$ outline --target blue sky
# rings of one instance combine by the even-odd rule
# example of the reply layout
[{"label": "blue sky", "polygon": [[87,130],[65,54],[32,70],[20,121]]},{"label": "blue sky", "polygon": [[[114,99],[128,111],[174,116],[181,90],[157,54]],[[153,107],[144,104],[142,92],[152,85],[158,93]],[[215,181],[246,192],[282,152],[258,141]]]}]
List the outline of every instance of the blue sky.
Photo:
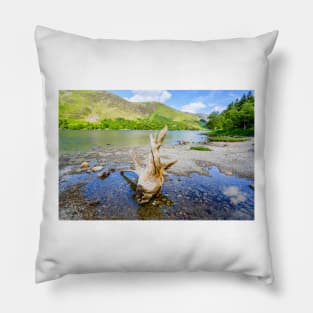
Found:
[{"label": "blue sky", "polygon": [[164,103],[178,110],[193,113],[204,113],[208,114],[214,111],[222,112],[226,108],[228,104],[245,94],[249,93],[249,90],[110,90],[108,91],[133,102],[152,101],[156,101]]}]

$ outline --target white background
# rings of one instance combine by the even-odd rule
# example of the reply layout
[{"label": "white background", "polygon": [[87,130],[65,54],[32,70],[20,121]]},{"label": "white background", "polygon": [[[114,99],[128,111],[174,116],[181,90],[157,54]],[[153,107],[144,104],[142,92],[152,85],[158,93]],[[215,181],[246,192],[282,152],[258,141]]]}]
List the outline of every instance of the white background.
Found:
[{"label": "white background", "polygon": [[[312,312],[313,246],[312,164],[313,106],[312,84],[313,28],[311,1],[262,0],[212,1],[157,0],[105,1],[74,1],[13,0],[0,2],[0,93],[1,183],[0,272],[0,312],[7,312],[150,312],[294,312]],[[257,281],[227,274],[109,274],[72,276],[56,281],[38,285],[34,284],[34,265],[38,242],[43,186],[43,174],[45,155],[43,129],[43,114],[41,84],[33,35],[36,24],[93,37],[132,39],[191,39],[198,40],[257,35],[277,28],[281,32],[272,56],[267,108],[267,180],[268,212],[274,267],[277,281],[271,286],[266,286]]]}]

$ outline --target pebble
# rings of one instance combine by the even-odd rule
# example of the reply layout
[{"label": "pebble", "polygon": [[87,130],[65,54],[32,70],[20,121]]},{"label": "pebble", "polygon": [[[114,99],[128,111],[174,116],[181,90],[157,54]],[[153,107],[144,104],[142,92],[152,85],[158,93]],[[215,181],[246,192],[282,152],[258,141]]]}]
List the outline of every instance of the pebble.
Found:
[{"label": "pebble", "polygon": [[82,162],[80,167],[83,168],[88,168],[89,166],[88,162]]}]

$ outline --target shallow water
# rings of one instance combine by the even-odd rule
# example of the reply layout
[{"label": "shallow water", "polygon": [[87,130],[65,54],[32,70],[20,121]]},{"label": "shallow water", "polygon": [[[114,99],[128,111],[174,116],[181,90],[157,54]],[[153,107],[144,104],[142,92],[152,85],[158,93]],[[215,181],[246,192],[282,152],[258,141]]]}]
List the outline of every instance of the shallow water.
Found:
[{"label": "shallow water", "polygon": [[[66,175],[60,180],[60,193],[64,196],[69,188],[80,183],[79,192],[86,203],[94,204],[88,215],[88,219],[166,219],[173,220],[180,219],[231,220],[254,220],[254,190],[250,187],[255,183],[251,180],[234,176],[229,176],[222,174],[216,166],[207,169],[209,175],[192,174],[188,176],[178,176],[171,174],[166,175],[161,195],[148,203],[140,205],[134,198],[134,190],[137,177],[135,173],[127,173],[123,175],[118,172],[113,172],[105,179],[97,178],[98,173],[89,173]],[[60,208],[60,219],[81,219],[78,213],[69,209]]]},{"label": "shallow water", "polygon": [[[149,141],[149,134],[156,133],[156,131],[144,130],[59,130],[59,153],[62,154],[66,153],[85,152],[99,148],[103,149],[108,146],[135,146],[146,145]],[[207,136],[203,135],[201,131],[168,131],[167,135],[165,139],[165,144],[176,144],[182,141],[198,143],[206,140]]]}]

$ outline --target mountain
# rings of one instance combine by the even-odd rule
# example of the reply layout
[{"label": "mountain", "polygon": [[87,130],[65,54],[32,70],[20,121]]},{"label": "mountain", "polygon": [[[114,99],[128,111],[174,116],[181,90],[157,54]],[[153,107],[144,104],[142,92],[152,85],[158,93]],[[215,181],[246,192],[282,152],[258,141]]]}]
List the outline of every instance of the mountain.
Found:
[{"label": "mountain", "polygon": [[157,129],[161,128],[166,124],[172,129],[201,129],[200,117],[194,114],[186,113],[176,110],[162,103],[156,102],[131,102],[114,94],[104,91],[74,90],[76,91],[67,90],[59,91],[59,128],[80,129],[84,128],[91,129],[98,128],[121,129]]},{"label": "mountain", "polygon": [[209,115],[210,114],[202,113],[196,113],[197,116],[202,120],[203,120],[207,122]]}]

